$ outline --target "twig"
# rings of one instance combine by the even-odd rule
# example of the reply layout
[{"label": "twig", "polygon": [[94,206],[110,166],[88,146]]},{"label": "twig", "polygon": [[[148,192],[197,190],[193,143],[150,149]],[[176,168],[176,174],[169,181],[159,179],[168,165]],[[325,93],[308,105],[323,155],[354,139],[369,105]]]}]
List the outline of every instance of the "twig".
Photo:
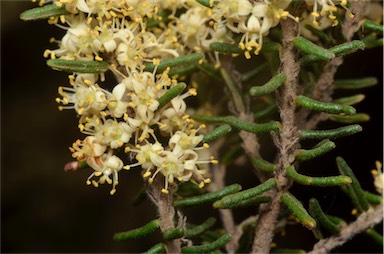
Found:
[{"label": "twig", "polygon": [[373,209],[361,214],[356,221],[350,224],[341,230],[339,235],[330,237],[329,238],[320,240],[319,242],[315,244],[313,250],[308,253],[311,254],[316,254],[329,253],[333,249],[338,246],[340,246],[357,234],[369,228],[374,226],[379,223],[383,220],[383,205],[381,204],[374,209]]},{"label": "twig", "polygon": [[295,113],[293,103],[294,98],[296,97],[298,80],[299,66],[297,59],[297,55],[293,48],[292,40],[297,34],[297,24],[292,20],[288,19],[286,20],[281,20],[281,24],[283,33],[283,51],[281,61],[281,72],[286,73],[286,81],[276,96],[278,105],[280,109],[280,114],[282,125],[282,129],[280,135],[280,139],[276,141],[279,151],[279,168],[276,172],[275,178],[277,179],[277,188],[270,191],[270,195],[272,199],[270,203],[260,207],[259,220],[257,224],[256,231],[252,252],[255,253],[269,253],[271,244],[274,234],[274,229],[277,222],[277,218],[281,207],[280,197],[289,186],[290,182],[285,176],[284,170],[293,163],[293,153],[297,146],[299,138],[298,130],[295,121]]},{"label": "twig", "polygon": [[[157,205],[159,214],[160,222],[160,227],[163,233],[167,229],[175,227],[174,219],[175,211],[172,205],[172,200],[173,198],[171,193],[167,194],[162,193],[161,191],[164,186],[163,181],[165,180],[160,177],[156,177],[154,181],[150,186],[148,190],[149,196],[153,202]],[[167,253],[181,253],[180,239],[176,239],[175,240],[171,240],[166,243]]]}]

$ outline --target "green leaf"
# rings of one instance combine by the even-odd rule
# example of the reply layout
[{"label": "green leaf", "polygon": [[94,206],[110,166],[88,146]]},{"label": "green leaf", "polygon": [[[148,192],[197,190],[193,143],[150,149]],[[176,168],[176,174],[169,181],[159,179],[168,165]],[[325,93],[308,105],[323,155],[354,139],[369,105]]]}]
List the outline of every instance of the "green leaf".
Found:
[{"label": "green leaf", "polygon": [[20,14],[20,19],[27,21],[45,19],[47,19],[51,17],[57,17],[55,16],[66,15],[70,13],[65,9],[65,6],[60,7],[55,4],[50,4],[52,5],[46,5],[42,7],[39,7],[28,10]]},{"label": "green leaf", "polygon": [[285,73],[281,73],[275,76],[270,80],[268,82],[261,86],[254,86],[250,89],[249,93],[253,96],[259,96],[271,93],[275,91],[282,85],[283,85],[286,79],[286,77]]},{"label": "green leaf", "polygon": [[194,64],[187,66],[183,66],[179,68],[175,67],[171,69],[168,75],[170,77],[177,77],[189,75],[197,71],[198,69],[198,67]]},{"label": "green leaf", "polygon": [[159,98],[158,101],[159,103],[158,110],[163,107],[173,99],[179,95],[187,86],[185,83],[181,82],[167,90],[164,95]]},{"label": "green leaf", "polygon": [[316,147],[310,150],[300,149],[296,150],[294,153],[296,160],[300,161],[304,161],[313,159],[322,155],[330,151],[336,147],[335,143],[331,141],[327,140],[323,140],[323,141],[319,143]]},{"label": "green leaf", "polygon": [[333,103],[347,105],[353,105],[358,103],[364,100],[365,99],[365,95],[363,94],[357,94],[352,96],[346,97],[344,97],[333,100]]},{"label": "green leaf", "polygon": [[292,194],[288,193],[284,193],[281,197],[282,202],[286,204],[289,209],[297,218],[304,226],[311,230],[315,228],[316,228],[316,223],[315,219],[312,218],[306,210],[300,201],[295,198]]},{"label": "green leaf", "polygon": [[[183,65],[195,63],[199,61],[205,57],[203,53],[193,53],[188,55],[164,60],[163,59],[157,67],[157,73],[162,72],[168,68],[168,67],[172,68],[173,67],[178,67],[181,65]],[[146,71],[153,72],[154,71],[156,67],[157,66],[152,63],[150,63],[145,65],[144,71]]]},{"label": "green leaf", "polygon": [[351,200],[355,205],[358,210],[362,212],[368,210],[369,208],[369,204],[362,188],[361,187],[359,182],[355,176],[352,170],[348,165],[345,160],[341,157],[337,157],[336,160],[338,168],[341,174],[342,174],[349,177],[353,180],[352,181],[351,185],[345,186],[343,189],[348,195],[351,199]]},{"label": "green leaf", "polygon": [[246,190],[234,194],[228,195],[224,197],[220,200],[216,201],[213,205],[214,208],[223,208],[231,206],[236,206],[236,204],[257,196],[260,194],[265,192],[273,188],[276,184],[276,179],[272,178],[257,186]]},{"label": "green leaf", "polygon": [[322,31],[319,30],[315,28],[309,24],[308,24],[304,26],[306,27],[305,28],[309,30],[313,35],[318,37],[323,43],[327,45],[331,42],[331,38],[326,34]]},{"label": "green leaf", "polygon": [[379,47],[383,47],[384,43],[384,42],[383,38],[379,38],[378,40],[376,34],[371,34],[369,35],[364,37],[362,40],[364,42],[366,49],[369,49]]},{"label": "green leaf", "polygon": [[[269,202],[271,199],[270,197],[261,195],[257,195],[257,196],[244,200],[232,203],[225,204],[225,205],[221,203],[217,208],[224,209],[225,209],[246,208],[251,206],[255,206],[260,204]],[[221,201],[216,201],[219,202]]]},{"label": "green leaf", "polygon": [[321,207],[318,201],[314,198],[311,198],[309,202],[309,211],[312,216],[318,221],[320,225],[334,235],[336,235],[340,232],[341,228],[341,225],[337,225],[332,222],[326,215],[321,208]]},{"label": "green leaf", "polygon": [[206,133],[203,138],[202,143],[208,143],[213,141],[231,132],[232,129],[230,125],[226,124],[224,125],[222,125]]},{"label": "green leaf", "polygon": [[278,169],[278,165],[276,164],[274,164],[265,160],[260,157],[253,157],[251,160],[252,164],[258,169],[264,172],[270,173],[274,172]]},{"label": "green leaf", "polygon": [[52,68],[56,70],[69,72],[72,73],[102,73],[107,71],[108,69],[109,63],[104,61],[98,62],[100,61],[91,61],[71,60],[55,59],[51,59],[47,61],[47,65]]},{"label": "green leaf", "polygon": [[363,50],[365,49],[365,45],[364,42],[358,40],[355,40],[341,44],[335,46],[330,49],[337,57],[342,56],[348,55],[353,53],[359,50]]},{"label": "green leaf", "polygon": [[190,246],[182,247],[181,250],[182,253],[208,253],[214,251],[223,247],[230,241],[231,237],[231,235],[229,234],[225,234],[215,241],[211,243],[197,246]]},{"label": "green leaf", "polygon": [[329,103],[317,101],[301,95],[296,97],[295,102],[296,106],[299,107],[303,107],[317,111],[328,113],[337,114],[343,114],[352,115],[356,113],[356,109],[351,106],[332,103]]},{"label": "green leaf", "polygon": [[176,207],[183,207],[194,206],[213,202],[221,198],[230,194],[235,193],[241,190],[243,188],[238,184],[234,184],[229,186],[228,186],[216,192],[213,192],[197,196],[190,197],[177,200],[174,201],[173,204]]},{"label": "green leaf", "polygon": [[364,191],[365,196],[368,202],[372,204],[377,205],[382,203],[382,196],[380,195],[374,194],[367,191]]},{"label": "green leaf", "polygon": [[128,231],[124,232],[116,233],[114,236],[114,240],[122,241],[132,239],[137,239],[137,238],[145,236],[151,233],[155,230],[160,227],[160,221],[157,219],[155,219],[142,227]]},{"label": "green leaf", "polygon": [[362,127],[357,124],[353,124],[355,125],[351,125],[328,130],[304,130],[300,132],[300,138],[301,140],[314,139],[333,139],[351,135],[355,134],[361,131],[362,131]]},{"label": "green leaf", "polygon": [[295,38],[294,38],[292,42],[295,47],[305,53],[309,55],[313,55],[323,60],[329,60],[335,57],[335,54],[329,50],[323,48],[317,45],[305,38],[300,36]]},{"label": "green leaf", "polygon": [[372,31],[378,33],[382,35],[383,33],[383,26],[382,24],[378,24],[373,21],[369,20],[364,20],[363,25],[364,28],[370,31]]},{"label": "green leaf", "polygon": [[245,112],[245,108],[243,95],[239,87],[235,82],[235,81],[224,68],[221,68],[220,71],[222,77],[231,97],[233,104],[237,112]]},{"label": "green leaf", "polygon": [[165,247],[163,243],[161,243],[154,245],[154,246],[145,252],[145,254],[153,254],[162,253],[166,253],[166,251]]},{"label": "green leaf", "polygon": [[287,176],[291,178],[294,181],[298,183],[303,185],[307,185],[323,187],[337,186],[349,184],[352,182],[351,178],[347,176],[342,175],[342,176],[319,177],[313,177],[307,176],[297,173],[297,171],[292,167],[287,167],[286,170]]},{"label": "green leaf", "polygon": [[368,114],[362,113],[357,113],[357,114],[349,116],[337,115],[332,115],[330,116],[330,120],[337,122],[351,124],[357,123],[366,122],[370,120],[370,116]]},{"label": "green leaf", "polygon": [[217,52],[221,53],[234,54],[243,54],[244,52],[244,50],[240,49],[238,46],[238,44],[234,44],[217,42],[214,42],[209,45],[209,47],[210,49]]},{"label": "green leaf", "polygon": [[211,217],[209,218],[201,224],[197,226],[195,226],[186,230],[185,235],[186,238],[190,238],[195,237],[201,234],[211,227],[216,223],[216,219],[213,217]]},{"label": "green leaf", "polygon": [[[365,49],[366,45],[363,41],[354,40],[356,41],[352,41],[337,45],[329,49],[329,51],[333,53],[334,55],[338,57],[343,56],[354,53],[354,52]],[[313,63],[326,60],[328,60],[321,56],[312,54],[310,55],[304,56],[304,57],[300,59],[300,64],[303,66]]]},{"label": "green leaf", "polygon": [[222,117],[197,115],[193,115],[192,118],[198,121],[208,123],[226,123],[230,125],[235,128],[249,132],[259,134],[267,132],[276,131],[280,130],[281,125],[278,121],[273,121],[266,123],[259,124],[251,123],[241,120],[233,116],[228,116]]},{"label": "green leaf", "polygon": [[184,236],[184,229],[179,227],[174,227],[176,228],[170,228],[166,229],[163,233],[163,236],[164,240],[169,241],[174,239],[178,239]]},{"label": "green leaf", "polygon": [[378,244],[383,245],[384,242],[383,235],[379,233],[374,229],[372,228],[370,228],[366,230],[366,234],[367,234]]},{"label": "green leaf", "polygon": [[334,83],[334,88],[337,89],[358,89],[370,87],[375,85],[379,82],[378,81],[376,77],[367,77],[365,78],[355,79],[351,79],[335,80]]}]

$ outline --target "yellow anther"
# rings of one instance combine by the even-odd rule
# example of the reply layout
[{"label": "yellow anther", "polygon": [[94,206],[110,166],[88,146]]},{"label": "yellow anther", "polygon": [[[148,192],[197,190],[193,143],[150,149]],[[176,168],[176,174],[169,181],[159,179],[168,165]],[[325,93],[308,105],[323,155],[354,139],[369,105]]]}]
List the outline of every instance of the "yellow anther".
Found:
[{"label": "yellow anther", "polygon": [[377,169],[381,169],[382,167],[382,163],[379,161],[375,161],[375,165]]},{"label": "yellow anther", "polygon": [[378,176],[379,175],[379,171],[374,169],[372,171],[371,169],[371,174],[374,176]]},{"label": "yellow anther", "polygon": [[127,165],[123,167],[123,169],[130,170],[131,167],[128,165]]},{"label": "yellow anther", "polygon": [[353,209],[351,212],[352,215],[357,215],[358,214],[358,210],[357,209]]},{"label": "yellow anther", "polygon": [[112,189],[110,192],[110,195],[114,195],[116,193],[116,189]]},{"label": "yellow anther", "polygon": [[93,183],[94,187],[98,187],[100,185],[94,180],[92,180],[92,185]]},{"label": "yellow anther", "polygon": [[245,50],[244,55],[246,59],[250,59],[251,57],[250,53],[248,52],[250,51],[246,51]]},{"label": "yellow anther", "polygon": [[218,163],[218,160],[211,160],[211,163],[215,165],[219,164]]},{"label": "yellow anther", "polygon": [[60,15],[60,21],[63,23],[65,23],[65,16],[64,15]]},{"label": "yellow anther", "polygon": [[207,184],[211,183],[211,179],[209,178],[208,178],[203,181]]},{"label": "yellow anther", "polygon": [[189,92],[192,96],[196,96],[197,94],[197,90],[195,88],[191,88],[190,90],[189,88]]},{"label": "yellow anther", "polygon": [[60,104],[61,100],[60,98],[56,98],[55,100],[58,104],[59,102]]},{"label": "yellow anther", "polygon": [[48,49],[44,51],[43,56],[45,58],[47,58],[50,54],[52,52]]},{"label": "yellow anther", "polygon": [[110,15],[113,17],[117,17],[117,14],[115,12],[111,11],[109,11]]},{"label": "yellow anther", "polygon": [[87,79],[85,79],[84,82],[86,85],[91,85],[91,81]]},{"label": "yellow anther", "polygon": [[158,66],[160,63],[160,59],[156,58],[155,57],[152,61],[154,65]]},{"label": "yellow anther", "polygon": [[320,17],[320,14],[316,12],[311,12],[311,16],[316,17],[316,18]]},{"label": "yellow anther", "polygon": [[165,194],[169,194],[169,191],[168,190],[163,188],[161,191],[161,192]]},{"label": "yellow anther", "polygon": [[100,57],[96,55],[95,58],[96,61],[103,61],[103,58]]},{"label": "yellow anther", "polygon": [[152,174],[150,171],[147,171],[143,176],[143,178],[146,178]]},{"label": "yellow anther", "polygon": [[354,14],[349,11],[346,12],[346,13],[348,17],[352,19],[353,17],[354,19]]},{"label": "yellow anther", "polygon": [[203,145],[204,148],[209,148],[209,144],[205,143]]},{"label": "yellow anther", "polygon": [[49,41],[51,43],[55,42],[56,39],[53,37],[51,37]]},{"label": "yellow anther", "polygon": [[83,124],[79,124],[78,127],[80,130],[81,131],[83,131],[85,127]]},{"label": "yellow anther", "polygon": [[92,184],[91,183],[91,181],[87,180],[86,183],[88,185]]},{"label": "yellow anther", "polygon": [[96,173],[95,171],[95,176],[100,176],[104,173],[98,171]]},{"label": "yellow anther", "polygon": [[198,186],[200,189],[204,187],[205,183],[204,182],[200,182]]}]

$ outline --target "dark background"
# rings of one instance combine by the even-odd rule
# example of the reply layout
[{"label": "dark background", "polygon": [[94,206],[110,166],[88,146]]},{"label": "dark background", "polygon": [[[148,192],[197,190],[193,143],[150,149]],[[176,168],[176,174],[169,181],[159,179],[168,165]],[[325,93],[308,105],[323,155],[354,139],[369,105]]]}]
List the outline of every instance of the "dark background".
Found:
[{"label": "dark background", "polygon": [[[77,120],[73,110],[58,112],[55,99],[59,85],[67,86],[67,77],[65,73],[54,71],[48,68],[42,55],[45,49],[56,47],[48,42],[51,37],[62,38],[64,30],[48,25],[46,21],[27,22],[19,21],[18,14],[37,5],[29,2],[19,1],[1,1],[1,154],[1,252],[138,252],[146,250],[155,243],[159,236],[155,234],[142,240],[121,243],[112,241],[113,233],[141,226],[156,217],[155,207],[147,201],[137,207],[131,206],[130,201],[138,191],[142,183],[139,171],[121,172],[119,189],[113,197],[109,195],[110,186],[103,186],[96,188],[85,185],[85,181],[92,170],[85,170],[74,173],[65,173],[62,168],[71,158],[68,148],[76,139],[82,137],[77,128]],[[344,157],[361,180],[363,188],[374,192],[370,171],[374,166],[374,160],[382,160],[383,122],[382,49],[374,49],[347,58],[346,65],[342,67],[337,75],[341,77],[362,77],[367,75],[376,76],[380,79],[379,85],[363,91],[367,96],[364,102],[357,106],[358,111],[370,113],[372,121],[362,124],[364,131],[353,137],[343,138],[336,141],[337,147],[335,151],[305,166],[312,169],[313,174],[337,174],[335,156],[340,155]],[[314,188],[311,194],[317,197],[330,214],[347,216],[352,221],[350,211],[352,207],[346,197],[336,188],[322,189]],[[337,252],[381,252],[381,247],[376,245],[372,240],[363,235],[356,237]],[[314,241],[306,230],[300,226],[288,230],[289,234],[283,239],[288,245],[296,242],[301,246],[304,241],[309,242],[305,248],[309,250]],[[254,186],[254,178],[248,170],[241,174],[235,171],[229,172],[228,183],[239,181],[245,188]],[[197,223],[201,222],[210,211],[207,206],[200,209],[187,209],[185,213]],[[306,188],[294,187],[292,191],[306,204],[309,197]],[[250,212],[253,208],[235,213],[238,223]]]}]

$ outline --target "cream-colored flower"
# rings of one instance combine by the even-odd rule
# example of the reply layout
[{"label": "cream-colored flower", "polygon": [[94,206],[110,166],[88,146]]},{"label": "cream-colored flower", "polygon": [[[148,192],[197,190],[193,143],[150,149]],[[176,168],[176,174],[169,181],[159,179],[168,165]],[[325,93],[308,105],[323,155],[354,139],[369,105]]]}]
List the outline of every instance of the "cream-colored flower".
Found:
[{"label": "cream-colored flower", "polygon": [[[118,183],[118,172],[122,169],[124,164],[121,159],[109,152],[109,153],[103,155],[99,157],[93,157],[87,160],[88,165],[95,170],[88,178],[86,182],[89,186],[92,183],[96,188],[101,184],[107,183],[112,185],[112,189],[109,194],[113,195],[116,191],[116,186]],[[98,181],[91,179],[94,177],[99,177]]]}]

